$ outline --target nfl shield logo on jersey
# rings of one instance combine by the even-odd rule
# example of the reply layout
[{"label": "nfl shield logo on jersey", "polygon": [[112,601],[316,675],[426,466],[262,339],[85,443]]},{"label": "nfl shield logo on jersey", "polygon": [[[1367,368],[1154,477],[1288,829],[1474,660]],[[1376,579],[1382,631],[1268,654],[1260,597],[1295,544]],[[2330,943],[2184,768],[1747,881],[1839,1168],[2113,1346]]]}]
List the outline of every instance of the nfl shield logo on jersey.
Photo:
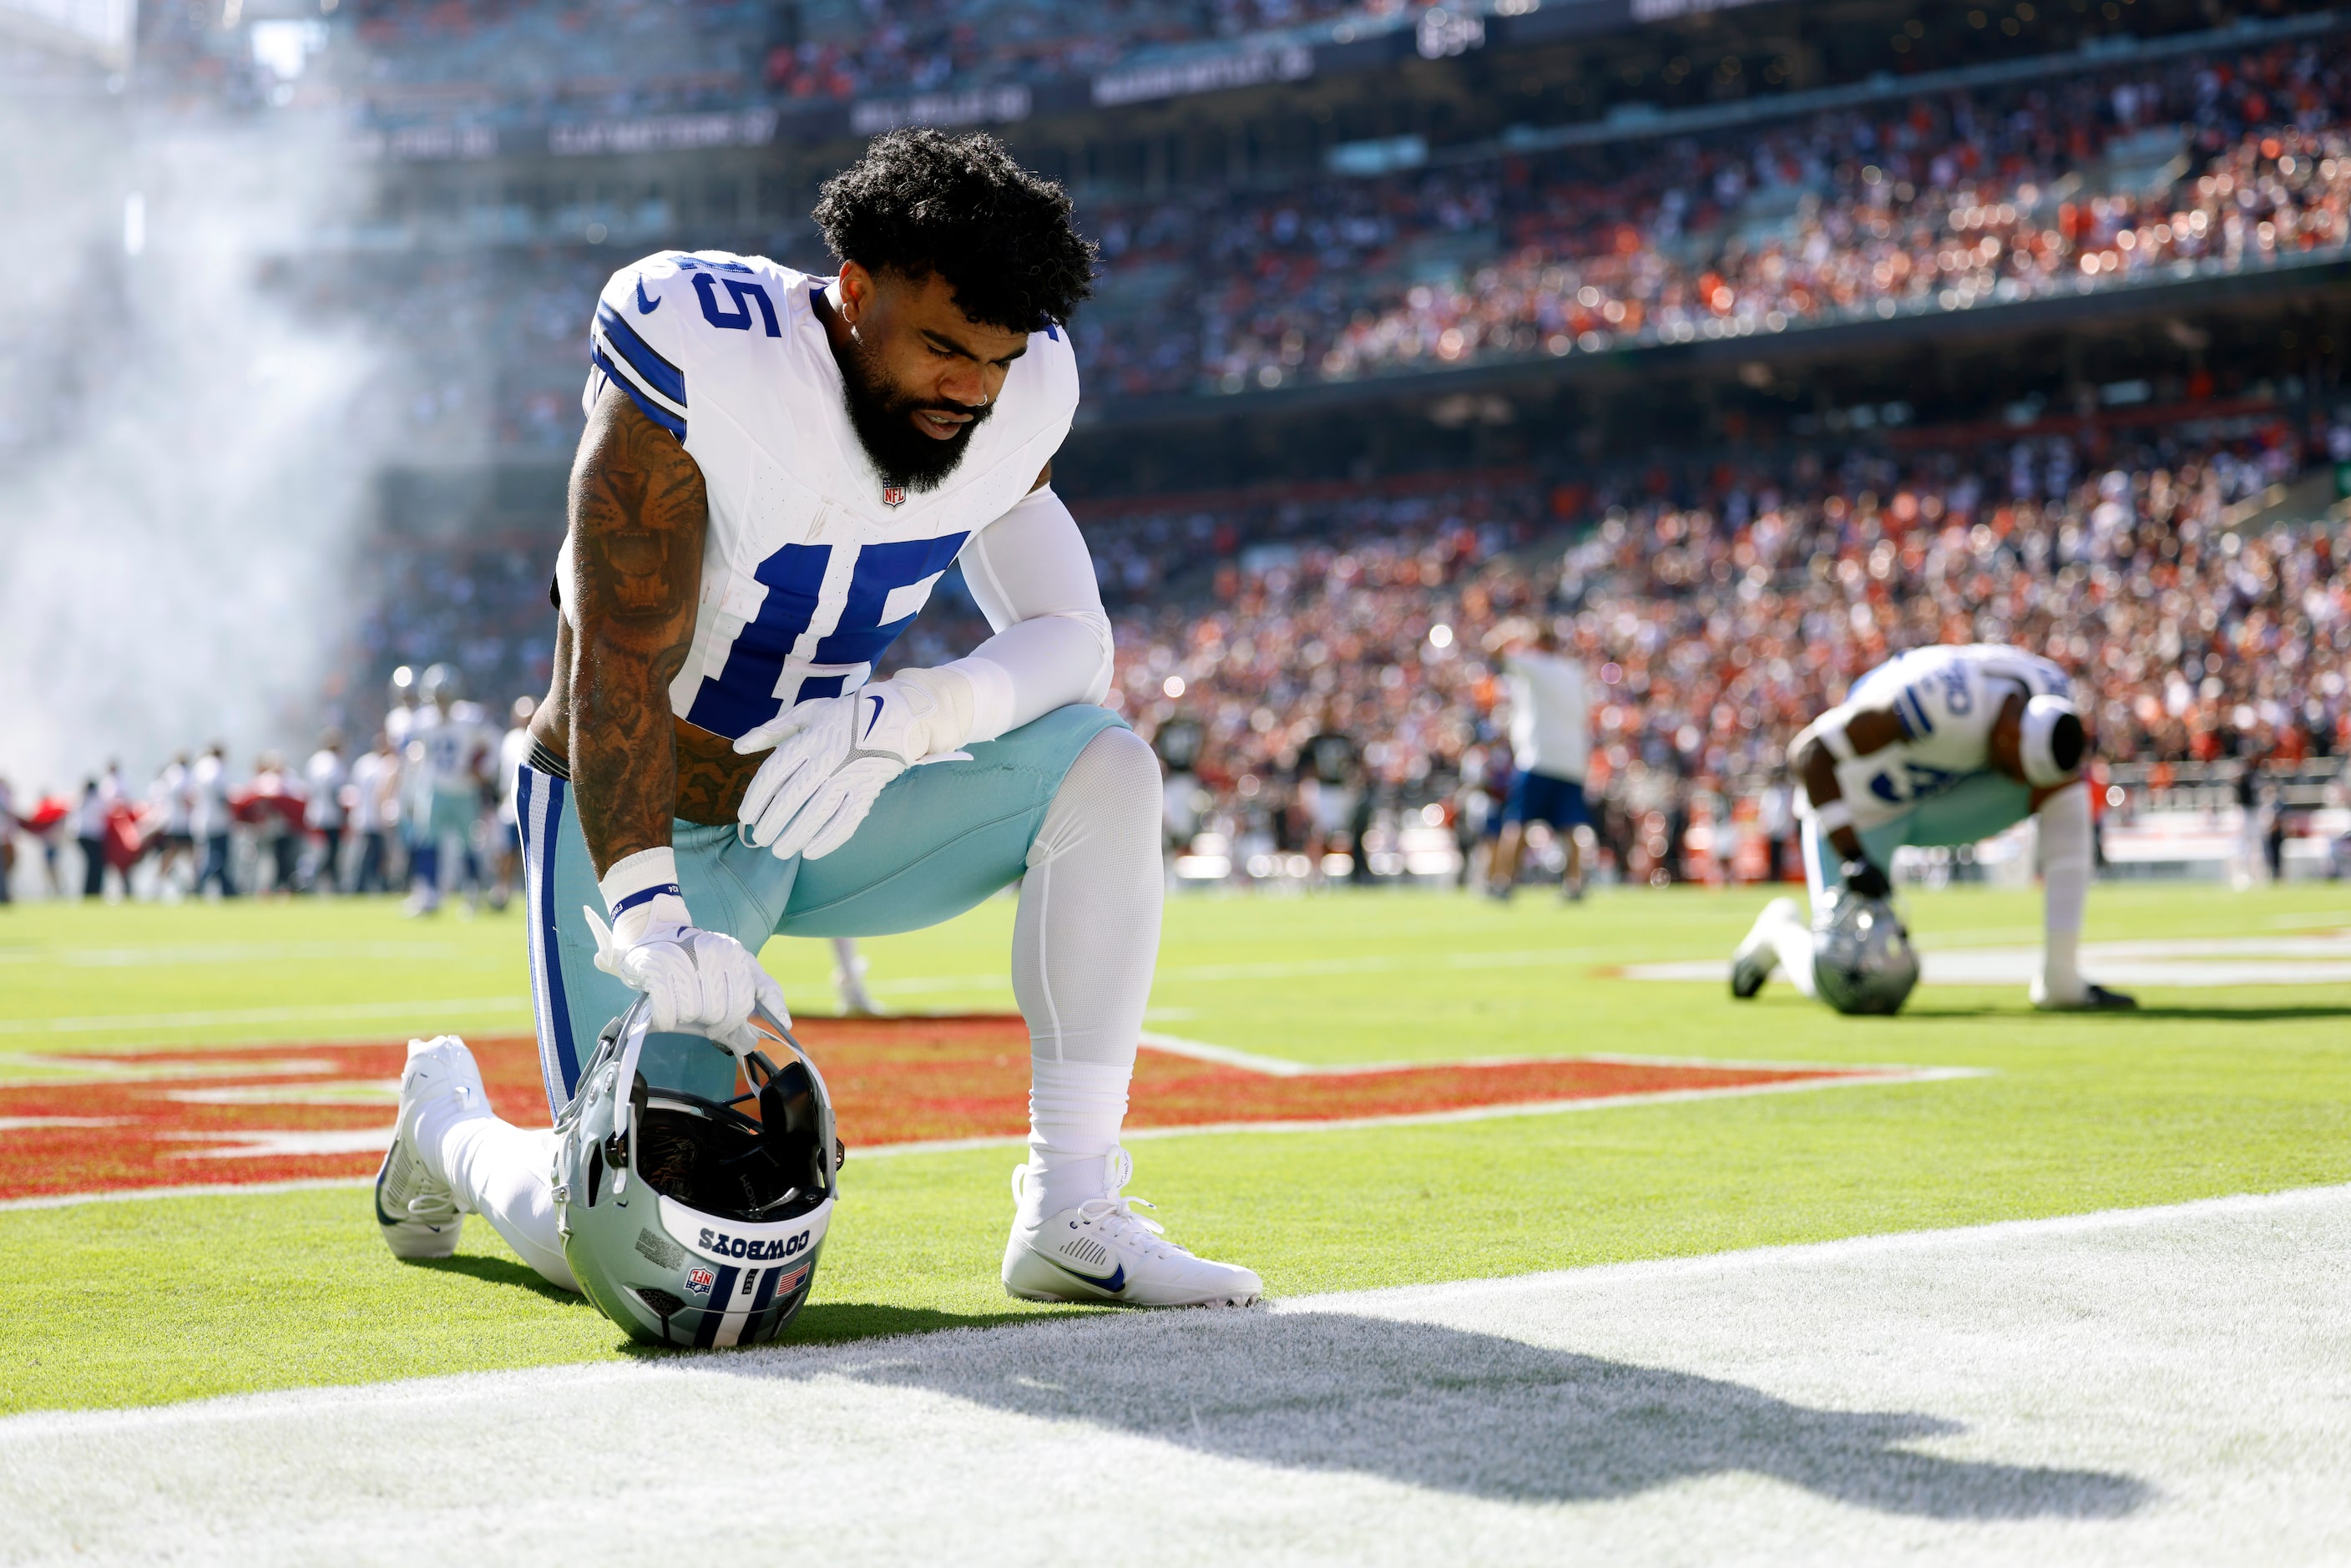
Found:
[{"label": "nfl shield logo on jersey", "polygon": [[881,492],[881,498],[885,507],[895,507],[900,506],[905,498],[905,489],[900,486],[892,485],[883,486]]}]

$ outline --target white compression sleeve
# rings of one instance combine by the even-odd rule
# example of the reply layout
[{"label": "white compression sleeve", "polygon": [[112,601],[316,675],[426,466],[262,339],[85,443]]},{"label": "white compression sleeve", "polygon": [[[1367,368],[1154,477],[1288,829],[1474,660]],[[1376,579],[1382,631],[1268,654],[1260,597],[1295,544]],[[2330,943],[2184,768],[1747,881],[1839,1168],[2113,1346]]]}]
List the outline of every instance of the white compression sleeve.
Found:
[{"label": "white compression sleeve", "polygon": [[464,1210],[481,1215],[525,1262],[560,1290],[580,1290],[561,1250],[553,1200],[553,1163],[559,1145],[553,1129],[526,1130],[487,1114],[468,1117],[440,1127],[418,1126],[418,1140],[430,1166],[436,1162]]},{"label": "white compression sleeve", "polygon": [[1809,998],[1816,997],[1814,961],[1816,947],[1814,934],[1808,924],[1796,914],[1792,899],[1775,919],[1767,912],[1766,919],[1770,921],[1769,936],[1780,972],[1800,994]]},{"label": "white compression sleeve", "polygon": [[1040,486],[973,538],[959,557],[971,594],[996,633],[967,657],[942,667],[966,674],[975,690],[973,741],[987,740],[1068,704],[1100,702],[1109,690],[1113,641],[1089,552],[1075,520],[1050,486]]},{"label": "white compression sleeve", "polygon": [[1065,776],[1030,851],[1015,921],[1013,985],[1032,1040],[1030,1198],[1048,1215],[1106,1192],[1105,1155],[1117,1144],[1134,1056],[1153,977],[1161,925],[1163,885],[1159,849],[1161,780],[1156,758],[1134,732],[1119,727],[1095,736]]}]

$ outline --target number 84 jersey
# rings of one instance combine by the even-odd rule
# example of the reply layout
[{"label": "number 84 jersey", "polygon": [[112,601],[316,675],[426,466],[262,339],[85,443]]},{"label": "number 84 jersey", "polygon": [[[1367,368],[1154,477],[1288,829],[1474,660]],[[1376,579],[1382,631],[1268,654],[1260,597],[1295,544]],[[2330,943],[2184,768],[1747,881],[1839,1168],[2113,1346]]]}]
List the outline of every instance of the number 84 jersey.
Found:
[{"label": "number 84 jersey", "polygon": [[1866,674],[1851,688],[1844,702],[1797,738],[1800,744],[1824,723],[1847,720],[1859,710],[1890,709],[1903,728],[1901,741],[1838,765],[1839,788],[1859,827],[1869,828],[1906,814],[1917,805],[1990,769],[1990,735],[2008,695],[2070,695],[2070,680],[2062,668],[2046,658],[2003,645],[1973,644],[1926,646],[1903,653]]},{"label": "number 84 jersey", "polygon": [[872,465],[848,418],[841,374],[815,304],[832,279],[804,275],[761,257],[671,251],[616,272],[600,298],[590,334],[587,406],[611,383],[682,443],[702,471],[710,508],[692,651],[670,691],[673,712],[730,740],[773,717],[787,706],[856,688],[909,622],[963,547],[1027,495],[1066,436],[1078,402],[1077,369],[1065,329],[1050,323],[1031,336],[987,415],[975,423],[959,465],[935,489],[918,493],[892,485]]}]

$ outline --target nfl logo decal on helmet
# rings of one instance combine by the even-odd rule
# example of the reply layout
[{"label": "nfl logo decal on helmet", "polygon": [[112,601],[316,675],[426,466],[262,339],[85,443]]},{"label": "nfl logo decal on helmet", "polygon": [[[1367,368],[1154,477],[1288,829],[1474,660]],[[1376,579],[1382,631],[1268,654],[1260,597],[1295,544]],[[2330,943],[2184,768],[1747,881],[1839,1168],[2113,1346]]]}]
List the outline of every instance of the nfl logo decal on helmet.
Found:
[{"label": "nfl logo decal on helmet", "polygon": [[556,1126],[560,1139],[554,1196],[563,1255],[584,1293],[630,1336],[642,1342],[706,1347],[761,1343],[779,1334],[805,1302],[832,1209],[841,1155],[829,1095],[819,1071],[782,1023],[761,1009],[751,1019],[766,1047],[737,1054],[697,1033],[654,1033],[648,1003],[642,998],[601,1031],[594,1055]]},{"label": "nfl logo decal on helmet", "polygon": [[881,497],[884,505],[891,507],[895,507],[901,505],[905,497],[905,491],[903,486],[891,485],[883,486],[881,492]]}]

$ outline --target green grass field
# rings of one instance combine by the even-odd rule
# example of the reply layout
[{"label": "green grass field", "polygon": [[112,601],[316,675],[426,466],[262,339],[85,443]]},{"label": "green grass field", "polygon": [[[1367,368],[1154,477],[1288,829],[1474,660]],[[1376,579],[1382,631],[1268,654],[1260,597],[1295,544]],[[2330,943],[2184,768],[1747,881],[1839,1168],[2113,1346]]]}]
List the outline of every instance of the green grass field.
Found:
[{"label": "green grass field", "polygon": [[[1924,988],[1896,1019],[1841,1019],[1775,985],[1755,1004],[1732,1004],[1720,984],[1633,982],[1612,974],[1627,962],[1724,957],[1762,901],[1761,894],[1637,891],[1564,908],[1540,895],[1506,906],[1432,893],[1178,899],[1171,904],[1151,1027],[1204,1041],[1316,1063],[1585,1053],[1970,1067],[1980,1077],[1403,1128],[1164,1137],[1138,1145],[1135,1192],[1157,1201],[1176,1239],[1259,1268],[1275,1295],[1468,1278],[2295,1187],[2351,1178],[2351,984],[2145,989],[2141,1014],[2069,1018],[2031,1013],[2020,988]],[[399,1266],[383,1252],[360,1188],[336,1187],[0,1211],[0,1287],[21,1305],[0,1331],[0,1412],[149,1404],[228,1393],[628,1355],[593,1310],[539,1285],[477,1220],[448,1265]],[[373,902],[178,908],[20,906],[0,914],[0,1083],[58,1074],[61,1058],[93,1048],[397,1038],[425,1031],[520,1033],[529,1028],[519,915],[417,924]],[[998,1286],[1011,1151],[984,1150],[852,1160],[813,1301],[793,1333],[815,1341],[1000,1321],[1029,1312]],[[2307,936],[2351,927],[2351,890],[2100,887],[2092,899],[2090,940]],[[902,1010],[1008,1010],[1009,901],[995,901],[946,928],[867,944],[881,999]],[[1930,947],[2037,941],[2038,894],[1959,890],[1909,900],[1914,927]],[[778,942],[766,958],[804,1009],[830,1008],[822,946]]]}]

